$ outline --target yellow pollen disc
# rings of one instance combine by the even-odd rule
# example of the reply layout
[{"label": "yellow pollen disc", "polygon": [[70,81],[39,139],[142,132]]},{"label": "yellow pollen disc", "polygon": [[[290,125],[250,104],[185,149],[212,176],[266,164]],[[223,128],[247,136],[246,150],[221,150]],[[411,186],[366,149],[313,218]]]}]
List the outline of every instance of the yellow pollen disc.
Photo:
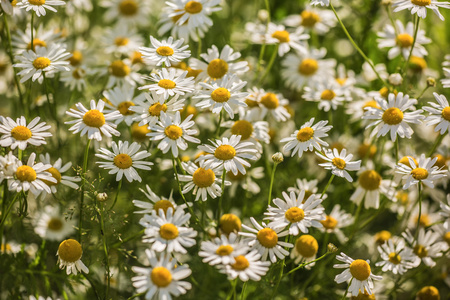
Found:
[{"label": "yellow pollen disc", "polygon": [[439,300],[441,299],[440,294],[437,288],[433,286],[424,286],[416,295],[416,299],[419,300]]},{"label": "yellow pollen disc", "polygon": [[415,223],[419,222],[419,226],[424,227],[426,227],[430,225],[431,224],[429,216],[426,214],[421,214],[420,219],[420,221],[418,215],[417,215],[415,219]]},{"label": "yellow pollen disc", "polygon": [[410,167],[412,167],[410,163],[409,164],[409,159],[407,158],[412,158],[416,166],[418,165],[418,163],[416,159],[410,156],[405,156],[401,158],[398,162],[399,163],[401,163]]},{"label": "yellow pollen disc", "polygon": [[[177,23],[178,21],[185,13],[181,13],[181,14],[171,17],[171,19],[173,23]],[[175,10],[175,12],[179,12],[183,10],[181,10]],[[182,24],[181,25],[185,24],[185,22]]]},{"label": "yellow pollen disc", "polygon": [[149,107],[148,111],[151,116],[160,116],[161,111],[166,112],[167,110],[167,106],[166,104],[154,103]]},{"label": "yellow pollen disc", "polygon": [[441,168],[445,167],[447,160],[443,155],[439,154],[436,154],[432,156],[433,159],[437,157],[437,159],[434,165],[435,166],[439,167],[437,168]]},{"label": "yellow pollen disc", "polygon": [[129,39],[125,37],[117,37],[116,39],[115,37],[114,44],[117,46],[125,46],[129,43]]},{"label": "yellow pollen disc", "polygon": [[127,154],[123,153],[115,156],[113,161],[115,166],[116,166],[121,169],[127,169],[132,166],[132,162],[133,164],[131,157]]},{"label": "yellow pollen disc", "polygon": [[22,182],[26,181],[29,182],[36,180],[37,175],[35,170],[32,167],[26,165],[20,166],[19,166],[16,171],[16,178]]},{"label": "yellow pollen disc", "polygon": [[234,181],[240,181],[247,177],[246,176],[247,174],[246,175],[242,174],[239,170],[237,174],[238,175],[235,175],[230,171],[226,173],[226,177],[227,176],[229,180]]},{"label": "yellow pollen disc", "polygon": [[336,78],[336,82],[338,82],[338,84],[342,86],[346,83],[347,79],[348,78]]},{"label": "yellow pollen disc", "polygon": [[300,255],[306,258],[312,257],[317,254],[318,248],[318,243],[316,239],[312,236],[310,235],[301,235],[297,240],[295,246],[295,248]]},{"label": "yellow pollen disc", "polygon": [[[47,47],[47,45],[45,41],[44,41],[36,38],[34,39],[33,40],[33,48],[32,50],[35,51],[36,47],[36,46],[43,47]],[[31,42],[27,44],[27,50],[31,50]]]},{"label": "yellow pollen disc", "polygon": [[337,157],[332,159],[332,164],[338,168],[339,169],[343,170],[345,168],[346,164],[346,162],[342,159]]},{"label": "yellow pollen disc", "polygon": [[150,276],[153,283],[157,286],[161,288],[163,287],[167,287],[172,281],[172,276],[170,272],[167,268],[163,267],[159,266],[161,267],[156,267],[151,271],[151,275]]},{"label": "yellow pollen disc", "polygon": [[318,62],[314,59],[307,58],[302,61],[298,67],[298,72],[303,75],[306,76],[310,76],[316,73],[318,69]]},{"label": "yellow pollen disc", "polygon": [[28,0],[28,2],[32,5],[36,5],[41,6],[39,5],[43,5],[47,2],[44,0]]},{"label": "yellow pollen disc", "polygon": [[125,116],[130,115],[132,115],[136,112],[134,112],[130,110],[129,111],[129,107],[134,106],[136,105],[132,102],[130,101],[125,101],[118,104],[117,108],[121,114]]},{"label": "yellow pollen disc", "polygon": [[174,50],[171,48],[167,46],[161,46],[156,49],[157,54],[161,55],[162,56],[170,56],[174,54]]},{"label": "yellow pollen disc", "polygon": [[134,51],[131,56],[132,65],[133,64],[143,63],[143,61],[142,54],[138,51]]},{"label": "yellow pollen disc", "polygon": [[441,116],[442,114],[442,118],[443,118],[448,121],[450,121],[450,106],[446,107],[442,110]]},{"label": "yellow pollen disc", "polygon": [[257,234],[257,238],[259,242],[263,247],[268,248],[272,248],[276,246],[278,242],[278,236],[276,232],[273,229],[269,228],[264,228],[260,230],[259,230]]},{"label": "yellow pollen disc", "polygon": [[297,207],[290,207],[285,213],[285,217],[289,222],[294,223],[298,222],[304,219],[305,213],[304,215],[304,210]]},{"label": "yellow pollen disc", "polygon": [[375,294],[373,292],[371,296],[366,292],[368,291],[364,291],[364,293],[361,292],[361,289],[356,297],[354,296],[351,297],[351,300],[376,300]]},{"label": "yellow pollen disc", "polygon": [[58,252],[59,258],[63,261],[71,263],[73,263],[77,261],[81,258],[82,254],[82,248],[79,242],[73,239],[67,239],[69,240],[65,240],[59,245]]},{"label": "yellow pollen disc", "polygon": [[185,11],[188,13],[192,14],[196,14],[201,12],[203,7],[201,3],[197,1],[190,1],[186,3],[185,7]]},{"label": "yellow pollen disc", "polygon": [[389,261],[392,263],[397,265],[398,264],[401,262],[401,256],[398,254],[394,252],[393,252],[389,254]]},{"label": "yellow pollen disc", "polygon": [[389,94],[389,89],[386,87],[384,87],[380,89],[379,92],[382,97],[387,98]]},{"label": "yellow pollen disc", "polygon": [[131,71],[130,67],[120,60],[115,60],[117,61],[112,62],[110,66],[109,65],[109,70],[112,75],[116,77],[124,77],[128,75]]},{"label": "yellow pollen disc", "polygon": [[216,88],[211,94],[211,98],[216,102],[217,102],[221,103],[226,102],[230,99],[231,95],[228,89],[224,88]]},{"label": "yellow pollen disc", "polygon": [[172,240],[179,236],[179,232],[176,226],[170,223],[165,223],[167,224],[163,224],[160,228],[160,232],[159,232],[161,237],[166,240]]},{"label": "yellow pollen disc", "polygon": [[12,0],[11,3],[11,4],[14,8],[17,4],[17,2],[20,0]]},{"label": "yellow pollen disc", "polygon": [[225,161],[234,158],[236,154],[236,152],[235,148],[229,145],[221,145],[215,150],[214,155],[217,159]]},{"label": "yellow pollen disc", "polygon": [[79,68],[75,69],[72,73],[72,77],[78,80],[79,79],[83,78],[85,74],[85,71],[82,69]]},{"label": "yellow pollen disc", "polygon": [[428,176],[428,171],[426,169],[422,168],[416,168],[411,171],[411,173],[412,177],[417,180],[422,180],[427,178]]},{"label": "yellow pollen disc", "polygon": [[311,28],[312,27],[318,22],[320,21],[320,16],[314,12],[313,11],[309,11],[305,10],[301,13],[301,17],[302,19],[301,24],[302,26]]},{"label": "yellow pollen disc", "polygon": [[228,235],[233,232],[239,232],[241,229],[241,221],[239,217],[233,214],[225,214],[221,216],[220,221],[220,228],[224,233]]},{"label": "yellow pollen disc", "polygon": [[389,231],[383,230],[375,234],[375,239],[378,244],[382,244],[384,243],[391,238],[391,233]]},{"label": "yellow pollen disc", "polygon": [[350,272],[354,278],[360,281],[363,281],[368,279],[371,273],[371,269],[368,263],[362,259],[358,259],[353,261],[350,265]]},{"label": "yellow pollen disc", "polygon": [[43,182],[50,186],[54,186],[60,183],[62,177],[61,174],[56,168],[52,167],[46,170],[46,171],[50,173],[51,173],[52,177],[57,181],[55,182],[57,183],[46,180],[42,180],[45,181]]},{"label": "yellow pollen disc", "polygon": [[244,270],[248,268],[250,264],[248,260],[242,255],[238,255],[240,256],[235,257],[235,263],[230,265],[232,266],[231,267],[236,270],[240,271]]},{"label": "yellow pollen disc", "polygon": [[245,99],[245,103],[251,108],[254,107],[258,107],[258,102],[250,99]]},{"label": "yellow pollen disc", "polygon": [[412,46],[414,39],[412,36],[406,33],[402,33],[397,35],[396,40],[397,45],[398,45],[403,48],[408,48]]},{"label": "yellow pollen disc", "polygon": [[198,168],[193,174],[193,181],[195,185],[201,188],[204,188],[209,187],[213,184],[215,180],[215,176],[214,172],[210,169]]},{"label": "yellow pollen disc", "polygon": [[159,86],[165,89],[174,89],[176,87],[176,83],[174,81],[167,79],[162,79],[158,82],[158,86]]},{"label": "yellow pollen disc", "polygon": [[419,244],[415,246],[413,250],[414,253],[421,258],[426,257],[428,254],[428,250],[422,245]]},{"label": "yellow pollen disc", "polygon": [[290,40],[289,33],[287,31],[283,30],[284,31],[275,31],[272,35],[273,38],[278,39],[280,43],[288,43]]},{"label": "yellow pollen disc", "polygon": [[135,15],[138,11],[138,5],[136,1],[134,0],[125,0],[119,3],[119,10],[121,14],[127,16],[131,16]]},{"label": "yellow pollen disc", "polygon": [[333,90],[326,89],[328,90],[324,90],[321,94],[321,98],[322,100],[326,100],[330,101],[335,98],[336,94]]},{"label": "yellow pollen disc", "polygon": [[331,230],[337,227],[338,221],[334,218],[328,215],[327,215],[325,220],[321,220],[320,223],[322,224],[325,229],[329,229]]},{"label": "yellow pollen disc", "polygon": [[341,143],[339,142],[335,142],[331,144],[330,148],[333,149],[337,149],[340,153],[344,147],[345,146]]},{"label": "yellow pollen disc", "polygon": [[382,178],[381,177],[378,172],[377,172],[373,170],[366,170],[360,175],[359,179],[359,183],[363,189],[371,191],[372,190],[377,190],[380,186]]},{"label": "yellow pollen disc", "polygon": [[368,107],[376,108],[380,109],[380,107],[376,101],[375,100],[372,100],[365,102],[363,106],[362,107],[363,112],[365,112]]},{"label": "yellow pollen disc", "polygon": [[449,245],[450,245],[450,231],[449,231],[445,233],[443,238],[445,242]]},{"label": "yellow pollen disc", "polygon": [[216,254],[222,256],[230,255],[233,251],[234,250],[232,246],[228,245],[222,245],[218,247],[216,251]]},{"label": "yellow pollen disc", "polygon": [[174,207],[172,203],[168,200],[163,199],[161,200],[160,200],[155,203],[153,208],[157,213],[159,216],[159,210],[163,208],[164,214],[166,214],[168,209],[170,208],[174,209]]},{"label": "yellow pollen disc", "polygon": [[389,125],[396,125],[402,122],[403,118],[403,113],[400,109],[395,107],[390,107],[392,108],[389,108],[383,113],[382,118],[383,122]]},{"label": "yellow pollen disc", "polygon": [[400,203],[404,206],[406,206],[409,202],[409,200],[408,193],[407,193],[403,191],[398,191],[400,192],[397,192],[396,196],[395,196],[398,201],[400,201]]},{"label": "yellow pollen disc", "polygon": [[32,133],[30,129],[25,126],[22,126],[21,125],[14,127],[11,131],[11,135],[15,140],[22,141],[27,140],[32,137]]},{"label": "yellow pollen disc", "polygon": [[68,59],[70,63],[72,66],[76,66],[80,65],[82,60],[83,60],[83,56],[81,52],[77,50],[76,50],[72,52],[72,56]]},{"label": "yellow pollen disc", "polygon": [[313,138],[314,134],[314,130],[310,127],[307,127],[300,129],[297,134],[297,140],[301,142],[305,142]]},{"label": "yellow pollen disc", "polygon": [[177,140],[179,138],[183,135],[183,131],[182,128],[176,125],[169,125],[169,126],[165,128],[164,132],[167,137],[173,140]]},{"label": "yellow pollen disc", "polygon": [[226,61],[225,61],[221,59],[214,59],[208,64],[207,71],[208,75],[212,78],[215,79],[222,78],[228,71],[229,67]]},{"label": "yellow pollen disc", "polygon": [[431,0],[411,0],[411,3],[419,6],[426,6],[431,4]]},{"label": "yellow pollen disc", "polygon": [[232,125],[231,129],[231,133],[234,135],[240,135],[242,136],[242,140],[245,140],[249,138],[253,132],[253,125],[249,122],[245,120],[238,120]]},{"label": "yellow pollen disc", "polygon": [[34,68],[39,69],[44,69],[50,66],[51,62],[48,58],[44,57],[39,57],[35,59],[32,64],[33,64]]},{"label": "yellow pollen disc", "polygon": [[63,222],[59,219],[57,218],[53,218],[49,220],[47,224],[47,228],[52,231],[59,231],[63,226]]},{"label": "yellow pollen disc", "polygon": [[419,57],[415,56],[411,56],[410,60],[409,64],[410,62],[411,67],[414,71],[419,72],[427,68],[427,63],[424,58]]},{"label": "yellow pollen disc", "polygon": [[359,157],[363,158],[366,157],[373,158],[375,155],[377,151],[377,147],[375,145],[365,144],[365,143],[360,145],[357,151]]},{"label": "yellow pollen disc", "polygon": [[278,107],[279,105],[279,100],[275,93],[271,93],[269,92],[262,97],[260,101],[267,109],[274,109]]},{"label": "yellow pollen disc", "polygon": [[146,134],[150,132],[147,125],[145,125],[139,126],[138,123],[134,123],[131,127],[131,133],[132,137],[136,140],[141,141],[145,140],[147,138]]},{"label": "yellow pollen disc", "polygon": [[98,110],[94,109],[95,110],[91,110],[87,111],[83,117],[83,121],[87,126],[92,127],[99,128],[105,124],[105,118],[103,113]]}]

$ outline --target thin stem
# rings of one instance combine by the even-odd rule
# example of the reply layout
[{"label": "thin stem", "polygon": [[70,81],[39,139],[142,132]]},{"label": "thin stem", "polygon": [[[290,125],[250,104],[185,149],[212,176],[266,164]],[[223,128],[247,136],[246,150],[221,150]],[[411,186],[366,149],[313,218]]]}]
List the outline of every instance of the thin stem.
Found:
[{"label": "thin stem", "polygon": [[220,197],[219,200],[217,211],[217,218],[216,216],[217,222],[217,227],[219,227],[221,214],[222,208],[223,197],[225,192],[225,184],[226,170],[224,166],[223,167],[222,179],[221,188],[222,192]]},{"label": "thin stem", "polygon": [[231,289],[226,299],[229,300],[233,297],[234,298],[235,298],[236,292],[237,278],[235,279],[230,282],[231,284]]},{"label": "thin stem", "polygon": [[413,40],[413,44],[412,45],[407,59],[402,69],[402,74],[404,74],[406,72],[407,68],[408,65],[413,52],[413,51],[416,41],[419,27],[420,19],[417,15],[416,13],[415,16],[415,28]]},{"label": "thin stem", "polygon": [[[266,40],[264,37],[263,42],[259,55],[254,79],[255,81],[258,77],[261,65],[261,63],[263,59],[266,47]],[[267,33],[269,24],[271,22],[271,18],[270,16],[271,12],[270,9],[269,0],[265,0],[265,5],[267,12],[267,20],[265,33]]]},{"label": "thin stem", "polygon": [[429,150],[428,157],[430,157],[433,153],[434,155],[434,153],[437,148],[441,143],[444,138],[445,135],[441,135],[441,133],[438,138],[437,138],[435,143],[430,151]]},{"label": "thin stem", "polygon": [[90,284],[93,290],[95,295],[97,296],[95,297],[99,300],[101,299],[99,295],[91,278],[86,274],[82,274],[88,281]]},{"label": "thin stem", "polygon": [[244,282],[241,292],[240,296],[240,300],[244,300],[246,298],[245,295],[246,290],[248,282],[247,280],[246,282]]},{"label": "thin stem", "polygon": [[418,236],[420,224],[421,217],[422,211],[422,182],[419,182],[418,185],[418,191],[419,195],[418,199],[419,205],[419,214],[418,216],[416,230],[414,240],[416,241]]},{"label": "thin stem", "polygon": [[86,179],[87,167],[88,158],[90,143],[91,143],[91,139],[89,139],[86,146],[84,156],[82,171],[81,175],[82,179],[81,186],[81,193],[79,209],[79,216],[78,231],[79,229],[78,236],[79,241],[81,244],[82,234],[82,222],[84,199],[84,195]]},{"label": "thin stem", "polygon": [[301,264],[295,268],[291,270],[287,273],[286,273],[282,276],[287,276],[292,273],[302,268],[303,268],[308,265],[316,262],[324,258],[331,253],[329,252],[327,252],[318,258],[309,262],[306,262]]},{"label": "thin stem", "polygon": [[114,244],[109,248],[116,248],[129,241],[142,236],[145,232],[145,229],[143,229],[133,235],[126,238],[121,241]]},{"label": "thin stem", "polygon": [[394,161],[398,162],[399,160],[398,153],[399,155],[399,140],[397,136],[396,139],[394,143],[394,147],[395,155],[396,160]]},{"label": "thin stem", "polygon": [[197,47],[198,45],[197,52],[197,58],[200,59],[200,56],[202,52],[202,38],[198,38],[198,43]]},{"label": "thin stem", "polygon": [[353,280],[353,276],[349,283],[343,296],[341,299],[341,300],[345,300],[350,286]]},{"label": "thin stem", "polygon": [[420,99],[428,89],[430,87],[427,83],[427,86],[424,88],[416,99],[418,102]]},{"label": "thin stem", "polygon": [[0,224],[0,247],[2,243],[3,234],[3,231],[4,225],[9,214],[12,208],[16,201],[19,197],[21,193],[17,193],[7,208],[3,216],[3,210],[2,213]]},{"label": "thin stem", "polygon": [[30,43],[31,49],[34,53],[35,52],[34,43],[34,25],[33,27],[34,21],[34,15],[35,15],[34,11],[32,11],[31,16],[31,41]]},{"label": "thin stem", "polygon": [[258,84],[261,85],[269,73],[272,67],[278,52],[279,44],[277,44],[273,52],[268,65],[264,74],[259,81]]},{"label": "thin stem", "polygon": [[100,225],[102,238],[104,255],[105,255],[105,260],[106,276],[107,284],[105,288],[105,299],[108,300],[109,298],[110,282],[111,276],[109,263],[109,259],[107,243],[105,232],[104,220],[103,213],[103,207],[99,208],[96,204],[96,208],[99,218]]},{"label": "thin stem", "polygon": [[119,184],[116,194],[114,201],[110,209],[111,210],[113,209],[118,199],[118,197],[120,193],[123,181],[123,177],[119,182]]},{"label": "thin stem", "polygon": [[275,299],[274,298],[278,289],[280,283],[283,276],[285,261],[285,259],[284,258],[281,262],[281,267],[278,280],[277,281],[276,285],[272,293],[271,299]]},{"label": "thin stem", "polygon": [[321,195],[320,199],[322,199],[325,193],[329,187],[335,176],[333,173],[332,175],[324,189]]},{"label": "thin stem", "polygon": [[220,126],[222,121],[223,115],[223,108],[220,112],[220,115],[216,131],[215,133],[215,137],[218,138],[219,136],[220,130]]},{"label": "thin stem", "polygon": [[272,191],[274,179],[275,172],[278,164],[276,163],[275,163],[272,169],[271,179],[270,184],[268,198],[268,206],[270,206],[271,202],[272,195]]}]

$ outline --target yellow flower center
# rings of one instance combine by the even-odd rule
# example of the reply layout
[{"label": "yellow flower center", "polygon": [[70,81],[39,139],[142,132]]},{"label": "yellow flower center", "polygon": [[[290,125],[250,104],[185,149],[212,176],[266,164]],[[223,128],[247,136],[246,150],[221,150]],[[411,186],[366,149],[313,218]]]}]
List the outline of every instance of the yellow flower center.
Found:
[{"label": "yellow flower center", "polygon": [[174,209],[174,207],[172,203],[168,200],[163,199],[161,200],[160,200],[155,203],[153,208],[157,213],[159,216],[159,210],[163,208],[164,214],[167,214],[167,210],[170,208]]},{"label": "yellow flower center", "polygon": [[394,264],[396,265],[400,263],[401,261],[401,256],[398,254],[394,252],[393,252],[389,254],[389,261]]},{"label": "yellow flower center", "polygon": [[309,11],[305,10],[301,13],[301,17],[302,19],[301,24],[302,26],[311,28],[312,27],[318,22],[320,21],[320,16],[316,13],[312,11]]},{"label": "yellow flower center", "polygon": [[119,47],[120,46],[125,46],[129,43],[129,39],[125,37],[117,37],[116,39],[115,37],[114,44]]},{"label": "yellow flower center", "polygon": [[131,128],[131,133],[132,137],[136,140],[141,141],[145,140],[147,138],[146,134],[150,132],[147,125],[139,126],[138,123],[134,123]]},{"label": "yellow flower center", "polygon": [[326,89],[328,90],[324,90],[321,94],[321,99],[324,100],[330,101],[335,98],[336,94],[333,90],[332,90]]},{"label": "yellow flower center", "polygon": [[411,56],[410,61],[409,63],[414,71],[419,72],[427,68],[427,63],[424,58],[415,56]]},{"label": "yellow flower center", "polygon": [[242,255],[238,255],[240,256],[235,257],[235,263],[230,265],[232,266],[231,267],[236,270],[241,271],[247,269],[250,265],[249,261]]},{"label": "yellow flower center", "polygon": [[63,226],[63,222],[58,218],[51,218],[48,222],[47,224],[47,228],[52,231],[59,231]]},{"label": "yellow flower center", "polygon": [[409,161],[409,158],[413,159],[414,162],[417,167],[418,163],[416,159],[411,156],[405,156],[401,158],[398,163],[400,163],[406,165],[410,167],[412,167]]},{"label": "yellow flower center", "polygon": [[207,71],[208,75],[212,78],[215,79],[222,78],[228,71],[229,67],[226,61],[225,61],[221,59],[214,59],[208,64]]},{"label": "yellow flower center", "polygon": [[195,185],[201,188],[209,187],[213,184],[215,180],[215,176],[214,172],[210,169],[198,168],[193,174],[193,181]]},{"label": "yellow flower center", "polygon": [[17,2],[20,0],[12,0],[11,3],[11,4],[14,8],[17,4]]},{"label": "yellow flower center", "polygon": [[245,120],[238,120],[232,125],[231,129],[231,133],[235,135],[240,135],[242,136],[242,140],[245,140],[249,138],[253,132],[253,125],[249,122]]},{"label": "yellow flower center", "polygon": [[297,207],[290,207],[285,213],[285,217],[289,222],[294,223],[298,222],[304,219],[305,216],[304,211],[304,210]]},{"label": "yellow flower center", "polygon": [[165,89],[174,89],[176,87],[176,83],[174,81],[167,79],[162,79],[158,82],[158,86],[159,86]]},{"label": "yellow flower center", "polygon": [[179,138],[183,135],[183,131],[182,128],[176,125],[169,125],[169,126],[165,128],[164,132],[167,137],[173,140],[177,140]]},{"label": "yellow flower center", "polygon": [[211,98],[216,102],[217,102],[221,103],[226,102],[230,99],[231,95],[228,89],[224,88],[216,88],[211,94]]},{"label": "yellow flower center", "polygon": [[363,112],[365,112],[368,107],[376,108],[380,109],[380,107],[376,101],[374,100],[370,100],[366,102],[365,102],[363,106],[362,107]]},{"label": "yellow flower center", "polygon": [[33,62],[33,64],[34,68],[39,69],[44,69],[50,66],[51,62],[48,58],[44,57],[37,57]]},{"label": "yellow flower center", "polygon": [[402,33],[397,35],[396,40],[397,45],[398,45],[403,48],[408,48],[412,46],[414,39],[412,36],[406,33]]},{"label": "yellow flower center", "polygon": [[318,64],[317,60],[309,58],[307,58],[302,61],[298,67],[298,72],[303,75],[306,76],[310,76],[316,73],[319,67]]},{"label": "yellow flower center", "polygon": [[230,255],[233,251],[234,250],[232,246],[228,245],[222,245],[217,248],[216,253],[217,255],[224,256]]},{"label": "yellow flower center", "polygon": [[371,191],[372,190],[377,190],[380,186],[382,178],[381,177],[378,172],[377,172],[373,170],[366,170],[360,175],[359,179],[359,183],[363,189]]},{"label": "yellow flower center", "polygon": [[129,111],[129,107],[134,106],[136,105],[132,102],[130,101],[125,101],[118,104],[117,108],[121,114],[125,116],[130,115],[132,115],[136,112],[134,112],[130,110]]},{"label": "yellow flower center", "polygon": [[227,235],[233,232],[237,232],[241,230],[241,221],[239,217],[233,214],[224,214],[220,219],[220,229]]},{"label": "yellow flower center", "polygon": [[119,10],[121,14],[127,16],[131,16],[135,15],[138,11],[138,5],[136,1],[134,0],[123,0],[119,5]]},{"label": "yellow flower center", "polygon": [[197,1],[190,1],[186,3],[185,7],[185,11],[188,13],[193,14],[197,14],[201,12],[203,7],[201,3]]},{"label": "yellow flower center", "polygon": [[154,103],[149,107],[148,111],[151,116],[160,116],[161,111],[166,112],[167,110],[167,106],[166,104]]},{"label": "yellow flower center", "polygon": [[390,107],[392,108],[389,108],[383,113],[382,118],[383,122],[389,125],[396,125],[402,122],[403,118],[403,113],[400,109],[395,107]]},{"label": "yellow flower center", "polygon": [[166,240],[172,240],[178,237],[179,233],[178,228],[174,225],[170,223],[165,223],[167,224],[163,224],[160,228],[160,232],[159,232],[161,237]]},{"label": "yellow flower center", "polygon": [[45,181],[43,182],[50,186],[54,186],[60,183],[62,177],[61,174],[56,168],[52,167],[46,170],[46,171],[50,173],[51,173],[52,177],[57,181],[55,182],[57,183],[46,180],[42,180]]},{"label": "yellow flower center", "polygon": [[68,59],[71,65],[73,66],[77,66],[81,64],[83,57],[83,56],[81,52],[77,50],[76,50],[72,52],[72,56]]},{"label": "yellow flower center", "polygon": [[36,5],[41,6],[39,5],[43,5],[47,2],[44,0],[28,0],[28,2],[32,5]]},{"label": "yellow flower center", "polygon": [[433,286],[425,286],[416,294],[417,300],[440,300],[441,298],[439,292],[437,288]]},{"label": "yellow flower center", "polygon": [[73,78],[78,79],[76,80],[83,78],[85,74],[85,71],[82,69],[79,68],[75,69],[72,73]]},{"label": "yellow flower center", "polygon": [[426,227],[430,225],[431,224],[430,219],[428,215],[423,213],[423,215],[422,213],[419,220],[418,214],[415,219],[415,223],[419,222],[419,226],[424,227]]},{"label": "yellow flower center", "polygon": [[174,50],[170,47],[166,46],[161,46],[156,49],[157,54],[161,55],[162,56],[170,56],[174,54]]},{"label": "yellow flower center", "polygon": [[360,145],[357,151],[359,157],[363,158],[366,157],[373,158],[375,155],[377,151],[377,147],[375,145],[371,145],[365,143]]},{"label": "yellow flower center", "polygon": [[36,180],[37,175],[35,170],[32,167],[26,165],[20,166],[19,166],[16,171],[16,178],[22,182],[26,181],[29,182]]},{"label": "yellow flower center", "polygon": [[264,228],[260,230],[259,230],[257,234],[257,238],[259,242],[263,247],[268,248],[272,248],[276,246],[278,242],[278,238],[277,234],[273,229],[269,228]]},{"label": "yellow flower center", "polygon": [[443,238],[445,242],[449,245],[450,245],[450,231],[449,231],[445,233]]},{"label": "yellow flower center", "polygon": [[305,194],[303,199],[302,202],[302,203],[306,203],[305,202],[313,193],[312,191],[306,190],[305,189]]},{"label": "yellow flower center", "polygon": [[368,279],[371,273],[371,269],[368,263],[362,259],[358,259],[353,261],[350,265],[350,272],[354,278],[360,281],[363,281]]},{"label": "yellow flower center", "polygon": [[134,51],[131,56],[132,65],[133,64],[143,63],[143,61],[142,54],[138,51]]},{"label": "yellow flower center", "polygon": [[443,155],[439,154],[436,154],[432,156],[433,159],[437,157],[437,159],[434,165],[435,166],[439,167],[437,168],[441,168],[445,167],[447,160]]},{"label": "yellow flower center", "polygon": [[295,246],[295,248],[300,255],[306,258],[312,257],[317,253],[318,249],[318,243],[316,239],[313,236],[309,235],[301,235],[297,240]]},{"label": "yellow flower center", "polygon": [[419,6],[426,6],[431,4],[431,0],[411,0],[411,3]]},{"label": "yellow flower center", "polygon": [[279,105],[279,100],[276,94],[272,93],[268,92],[270,93],[266,93],[261,99],[260,102],[268,109],[274,109],[278,107]]},{"label": "yellow flower center", "polygon": [[409,202],[409,200],[408,193],[407,193],[403,191],[399,191],[396,195],[397,196],[395,196],[397,200],[399,200],[402,205],[406,206]]},{"label": "yellow flower center", "polygon": [[426,257],[428,255],[428,251],[425,247],[425,246],[419,244],[415,246],[413,250],[414,253],[421,258]]},{"label": "yellow flower center", "polygon": [[[43,47],[47,47],[47,46],[46,42],[37,38],[33,39],[33,48],[32,50],[35,51],[36,47],[36,46]],[[27,44],[27,50],[31,50],[31,42]]]},{"label": "yellow flower center", "polygon": [[27,140],[30,138],[31,138],[32,134],[31,130],[25,126],[22,126],[21,125],[14,127],[11,131],[11,136],[16,140],[22,141]]},{"label": "yellow flower center", "polygon": [[82,254],[82,248],[79,242],[73,239],[67,239],[69,240],[65,240],[59,245],[58,252],[59,258],[63,261],[71,263],[73,263],[77,261],[81,258]]},{"label": "yellow flower center", "polygon": [[130,67],[122,61],[120,60],[115,60],[117,61],[112,62],[110,66],[109,65],[109,70],[112,75],[116,77],[124,77],[128,75],[131,71]]},{"label": "yellow flower center", "polygon": [[116,166],[121,169],[127,169],[132,166],[132,162],[133,164],[131,157],[127,154],[123,153],[115,156],[113,161]]},{"label": "yellow flower center", "polygon": [[163,267],[159,266],[161,267],[156,267],[151,271],[151,275],[150,276],[152,281],[156,286],[160,288],[167,287],[172,281],[172,276],[170,272],[167,268]]},{"label": "yellow flower center", "polygon": [[391,234],[389,231],[383,230],[377,233],[376,232],[375,239],[376,243],[380,244],[384,244],[386,241],[390,239],[392,235]]},{"label": "yellow flower center", "polygon": [[338,168],[339,169],[343,170],[345,168],[346,164],[346,162],[342,159],[337,157],[332,159],[332,164]]},{"label": "yellow flower center", "polygon": [[416,168],[411,171],[411,173],[412,177],[417,180],[422,180],[427,178],[428,176],[428,171],[426,169],[422,168]]},{"label": "yellow flower center", "polygon": [[273,38],[278,39],[280,43],[288,43],[290,40],[289,33],[287,31],[283,30],[281,31],[275,31],[272,35]]},{"label": "yellow flower center", "polygon": [[446,107],[442,110],[441,116],[442,114],[442,118],[443,118],[448,121],[450,121],[450,106]]},{"label": "yellow flower center", "polygon": [[348,78],[336,78],[336,82],[341,86],[342,86],[346,83],[347,79]]},{"label": "yellow flower center", "polygon": [[98,110],[95,109],[87,111],[83,117],[83,121],[87,126],[92,127],[98,128],[102,127],[105,123],[105,118],[103,113]]},{"label": "yellow flower center", "polygon": [[331,216],[327,215],[325,220],[321,220],[320,222],[323,226],[325,229],[329,229],[331,230],[337,227],[338,221],[334,218]]},{"label": "yellow flower center", "polygon": [[314,130],[310,127],[307,127],[300,129],[297,134],[297,140],[301,142],[305,142],[313,138],[314,134]]},{"label": "yellow flower center", "polygon": [[361,289],[356,297],[354,296],[351,297],[351,300],[376,300],[375,294],[373,292],[371,296],[366,292],[368,291],[364,291],[364,293],[361,292]]},{"label": "yellow flower center", "polygon": [[235,148],[229,145],[221,145],[215,150],[214,155],[217,159],[225,161],[234,158],[236,154],[236,152]]},{"label": "yellow flower center", "polygon": [[245,98],[245,102],[248,106],[248,107],[252,108],[253,107],[258,107],[258,102],[247,98],[246,100]]}]

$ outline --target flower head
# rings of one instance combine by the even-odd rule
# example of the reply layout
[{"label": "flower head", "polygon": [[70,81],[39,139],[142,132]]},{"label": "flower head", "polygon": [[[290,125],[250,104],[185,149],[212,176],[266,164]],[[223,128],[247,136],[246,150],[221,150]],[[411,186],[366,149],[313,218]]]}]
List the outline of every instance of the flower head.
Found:
[{"label": "flower head", "polygon": [[53,135],[46,131],[52,127],[44,122],[40,123],[40,117],[34,118],[27,126],[25,117],[21,117],[16,119],[16,121],[8,117],[4,118],[3,116],[0,116],[0,133],[2,135],[0,139],[0,146],[5,147],[11,147],[12,150],[18,147],[21,150],[25,150],[29,144],[35,146],[39,146],[46,143],[45,138]]}]

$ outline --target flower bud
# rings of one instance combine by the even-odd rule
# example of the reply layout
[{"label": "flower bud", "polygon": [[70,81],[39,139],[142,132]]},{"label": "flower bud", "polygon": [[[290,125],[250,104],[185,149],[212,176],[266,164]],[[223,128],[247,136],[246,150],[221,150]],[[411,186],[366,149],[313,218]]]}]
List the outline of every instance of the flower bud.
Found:
[{"label": "flower bud", "polygon": [[96,197],[97,201],[102,202],[106,201],[108,198],[108,197],[107,193],[97,193]]},{"label": "flower bud", "polygon": [[282,153],[280,152],[278,152],[272,155],[272,159],[274,163],[278,164],[284,161],[284,157]]},{"label": "flower bud", "polygon": [[401,85],[403,81],[402,75],[398,73],[394,73],[390,75],[388,79],[391,84],[395,86]]}]

